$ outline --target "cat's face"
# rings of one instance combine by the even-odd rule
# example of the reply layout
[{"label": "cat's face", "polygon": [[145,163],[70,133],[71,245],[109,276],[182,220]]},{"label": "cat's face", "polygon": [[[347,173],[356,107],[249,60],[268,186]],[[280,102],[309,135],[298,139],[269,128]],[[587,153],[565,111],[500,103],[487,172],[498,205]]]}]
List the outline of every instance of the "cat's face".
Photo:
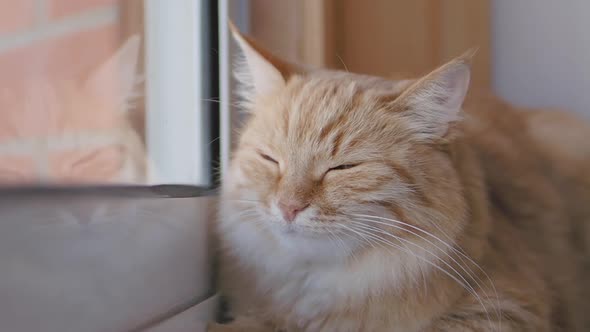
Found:
[{"label": "cat's face", "polygon": [[0,182],[14,184],[46,182],[53,183],[84,183],[139,182],[143,180],[145,157],[141,141],[129,123],[127,115],[128,103],[133,90],[138,50],[138,38],[132,38],[110,59],[91,74],[89,78],[80,82],[62,81],[51,82],[29,81],[0,90],[0,178]]},{"label": "cat's face", "polygon": [[[449,130],[449,124],[455,121],[465,94],[469,77],[468,68],[462,60],[456,60],[418,81],[393,81],[333,71],[295,71],[256,50],[251,43],[238,37],[245,53],[252,84],[248,104],[251,115],[242,133],[224,189],[224,222],[236,228],[236,242],[270,241],[283,248],[288,248],[307,258],[325,258],[344,257],[360,246],[376,242],[380,231],[405,236],[402,224],[395,224],[393,220],[416,224],[426,222],[415,209],[433,209],[430,199],[448,199],[451,204],[461,200],[457,192],[458,182],[449,157],[438,146]],[[432,188],[438,182],[445,188]],[[419,225],[428,229],[432,225]],[[429,211],[433,215],[440,211]]]}]

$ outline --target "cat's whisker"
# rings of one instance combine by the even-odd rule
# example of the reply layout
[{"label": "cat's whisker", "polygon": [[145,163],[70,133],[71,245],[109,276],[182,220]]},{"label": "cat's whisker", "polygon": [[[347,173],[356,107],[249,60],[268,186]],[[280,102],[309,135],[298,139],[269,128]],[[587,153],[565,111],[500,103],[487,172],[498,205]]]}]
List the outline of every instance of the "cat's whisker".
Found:
[{"label": "cat's whisker", "polygon": [[[437,255],[431,251],[417,244],[406,239],[400,238],[403,242],[411,244],[425,251],[431,255],[438,258],[456,273],[462,277],[467,284],[467,280],[464,279],[460,273],[449,264],[443,260]],[[395,237],[398,237],[379,228],[364,224],[362,222],[354,221],[350,221],[358,227],[368,230],[374,231],[380,234]],[[363,221],[367,221],[368,220],[360,219]],[[460,265],[459,263],[455,261],[456,264]],[[433,246],[435,244],[429,243]],[[449,258],[453,259],[450,255]],[[437,249],[442,250],[437,247]]]},{"label": "cat's whisker", "polygon": [[[345,225],[341,224],[339,224],[340,227],[346,230],[348,230],[354,232],[354,230],[353,230],[349,227]],[[402,243],[403,246],[409,251],[411,251],[411,249],[406,246],[406,245]],[[367,242],[371,244],[373,243],[371,242]],[[374,244],[373,247],[374,248],[375,248]]]},{"label": "cat's whisker", "polygon": [[[476,278],[471,274],[474,274],[472,270],[468,267],[466,268],[445,251],[430,241],[404,228],[397,226],[385,223],[377,222],[370,220],[363,219],[363,221],[369,222],[373,222],[391,227],[405,231],[417,236],[422,239],[426,241],[430,244],[434,246],[448,257],[464,271],[471,280],[473,280],[477,287],[481,289],[485,297],[486,297],[489,301],[490,297],[485,289],[481,285],[478,281],[482,281],[478,278]],[[377,227],[374,227],[373,230],[381,233],[386,235],[395,236],[392,234],[390,234]],[[501,321],[501,314],[499,311],[499,303],[495,308],[496,314],[499,320]],[[461,278],[467,282],[462,275],[457,272],[457,274],[461,276]],[[441,260],[444,264],[449,264],[444,261]],[[495,298],[498,299],[497,293]],[[365,228],[369,225],[364,225]],[[423,231],[427,234],[429,232]],[[404,224],[406,223],[398,222]]]},{"label": "cat's whisker", "polygon": [[[404,242],[417,247],[423,251],[428,253],[437,259],[456,274],[450,272],[438,265],[433,263],[430,261],[410,250],[406,252],[434,267],[448,276],[468,291],[480,304],[485,312],[489,322],[491,323],[491,319],[488,310],[481,297],[477,293],[473,287],[458,271],[445,261],[427,249],[413,242],[386,232],[378,228],[366,228],[364,230],[356,228],[356,230],[367,235],[368,230],[374,231],[378,230],[382,232],[382,234],[389,236],[401,242]],[[377,237],[384,241],[386,240],[374,234],[369,234],[375,237]],[[362,223],[355,225],[358,227]],[[398,245],[398,249],[402,249]]]},{"label": "cat's whisker", "polygon": [[349,72],[349,70],[345,63],[344,62],[341,56],[337,54],[336,55],[336,56],[342,64],[344,68],[347,71],[345,72]]},{"label": "cat's whisker", "polygon": [[[477,287],[482,288],[479,282],[479,280],[472,276],[474,273],[469,267],[465,268],[465,263],[463,260],[460,264],[453,256],[451,256],[448,252],[431,241],[416,233],[412,231],[402,227],[395,225],[368,220],[363,219],[363,221],[369,222],[373,222],[395,228],[409,233],[416,236],[430,244],[440,251],[449,258],[463,270],[469,277],[475,281]],[[447,247],[448,249],[452,249],[452,246],[448,245],[449,244],[443,242]],[[427,231],[423,231],[424,234],[429,234]],[[415,227],[419,230],[421,228]]]},{"label": "cat's whisker", "polygon": [[[348,231],[360,236],[362,240],[366,243],[370,244],[372,247],[376,249],[375,243],[375,239],[378,238],[376,235],[370,233],[364,232],[365,231],[358,229],[353,228],[355,227],[349,227],[345,225],[341,224],[337,225],[342,229],[346,231]],[[404,250],[406,252],[416,255],[415,253],[411,252],[411,251],[407,246],[403,245],[403,247],[399,245],[396,245],[392,243],[388,243],[398,249]],[[386,241],[385,239],[381,238],[380,237],[381,240]]]},{"label": "cat's whisker", "polygon": [[[346,225],[341,225],[342,228],[346,230],[354,232],[354,229],[350,227],[344,226]],[[358,235],[364,238],[362,234],[360,234]],[[373,244],[373,248],[377,248],[374,246]]]},{"label": "cat's whisker", "polygon": [[336,233],[329,229],[327,229],[328,232],[331,239],[334,238],[336,241],[333,242],[335,245],[337,247],[344,252],[346,252],[351,251],[347,249],[346,246],[340,237]]},{"label": "cat's whisker", "polygon": [[[395,248],[403,251],[410,254],[411,255],[416,256],[416,254],[409,249],[404,243],[403,245],[403,249],[401,246],[393,244],[394,243],[386,243],[390,246],[392,246]],[[372,235],[368,242],[373,243],[377,241],[375,240],[379,240],[381,242],[387,241],[381,237],[376,236]],[[424,285],[424,289],[426,292],[426,276],[424,272],[424,270],[421,265],[420,268],[420,273],[421,273]],[[392,253],[390,248],[384,247],[382,242],[380,247],[385,248],[388,252]],[[377,242],[377,246],[381,243]],[[405,247],[406,250],[404,250]]]},{"label": "cat's whisker", "polygon": [[[476,262],[470,257],[467,254],[459,245],[451,246],[446,244],[458,257],[462,263],[467,265],[463,259],[466,259],[468,263],[474,266],[487,280],[491,288],[493,293],[496,300],[496,315],[499,322],[498,326],[498,330],[502,331],[502,320],[503,318],[502,313],[500,310],[500,299],[495,285],[491,278],[485,270]],[[433,222],[432,225],[446,237],[450,241],[452,241],[451,238],[437,223]],[[473,273],[472,269],[468,267],[469,271]]]},{"label": "cat's whisker", "polygon": [[[451,250],[455,251],[456,253],[460,255],[478,268],[481,272],[485,274],[485,271],[471,258],[465,254],[462,250],[458,250],[455,246],[449,244],[433,234],[419,227],[397,220],[383,217],[360,214],[356,216],[358,216],[383,220],[403,225],[404,226],[409,227],[424,234],[433,238],[441,243]],[[385,225],[392,226],[391,224],[375,221],[373,222]],[[492,280],[486,275],[491,283]],[[446,235],[450,241],[450,236]],[[441,228],[437,225],[436,225],[439,230]]]},{"label": "cat's whisker", "polygon": [[[484,276],[489,282],[497,302],[496,313],[500,322],[501,322],[502,318],[498,308],[500,307],[498,294],[495,285],[487,273],[483,269],[483,268],[467,255],[433,234],[419,227],[397,220],[378,216],[374,216],[363,214],[352,214],[350,215],[388,221],[392,223],[396,223],[413,229],[433,238],[441,243],[454,253],[457,254],[463,265],[460,264],[454,259],[452,260],[464,270],[466,264],[461,257],[465,258],[468,262],[476,267]],[[385,222],[373,220],[367,220],[365,221],[370,222],[391,227],[409,232],[429,242],[440,250],[448,254],[448,253],[429,241],[418,235],[414,232],[410,231],[405,228],[393,225]],[[491,298],[487,294],[486,290],[479,284],[478,280],[484,282],[480,279],[476,279],[470,276],[475,281],[477,286],[481,288],[487,298]],[[470,272],[464,271],[469,274],[475,274],[471,268],[467,266],[468,271]]]},{"label": "cat's whisker", "polygon": [[[471,274],[475,274],[468,266],[467,269],[446,252],[428,240],[423,239],[433,245],[447,256],[465,272],[469,278],[475,282],[476,286],[482,290],[484,296],[485,296],[489,301],[490,297],[485,289],[481,285],[479,282],[482,279],[476,278]],[[386,232],[379,228],[374,227],[373,230],[382,234],[393,236],[393,235]],[[495,308],[496,314],[501,322],[501,314],[499,311],[499,303]],[[389,226],[406,231],[408,230],[394,226],[395,225],[389,225]],[[496,295],[496,300],[499,301],[497,294]],[[369,225],[364,225],[361,227],[366,227]],[[369,221],[368,219],[364,221]],[[463,264],[466,264],[463,262],[462,260]]]},{"label": "cat's whisker", "polygon": [[328,231],[328,237],[330,241],[330,243],[336,245],[334,246],[339,246],[334,242],[334,238],[333,235],[334,237],[333,231],[332,233],[329,229]]},{"label": "cat's whisker", "polygon": [[[221,100],[213,98],[203,98],[205,99],[200,99],[205,102],[210,102],[219,104],[226,103],[225,101],[221,101]],[[232,102],[227,103],[231,106],[235,107],[239,107],[242,106],[238,103]]]},{"label": "cat's whisker", "polygon": [[256,207],[252,206],[253,207],[248,207],[238,211],[237,214],[244,212],[251,211],[255,211],[256,209]]},{"label": "cat's whisker", "polygon": [[[363,238],[364,240],[366,235],[367,236],[374,241],[378,242],[402,251],[420,260],[425,262],[440,271],[454,280],[463,287],[467,287],[464,284],[449,272],[442,267],[424,257],[419,255],[406,247],[396,244],[380,236],[370,233],[365,230],[355,229],[357,230],[350,230],[357,234],[361,233],[364,235]],[[395,239],[399,241],[401,239],[390,234],[386,234],[391,236]]]},{"label": "cat's whisker", "polygon": [[229,201],[244,202],[246,202],[261,203],[261,201],[257,200],[240,199],[231,199],[227,198],[223,200]]},{"label": "cat's whisker", "polygon": [[208,143],[208,145],[210,145],[218,141],[219,139],[220,141],[220,136],[219,136],[215,138]]},{"label": "cat's whisker", "polygon": [[242,218],[246,216],[257,216],[258,214],[257,209],[254,207],[250,207],[239,211],[240,212],[236,213],[226,216],[230,219],[235,219]]},{"label": "cat's whisker", "polygon": [[253,208],[254,207],[258,205],[260,203],[255,202],[245,201],[234,201],[235,205],[240,204],[246,205]]},{"label": "cat's whisker", "polygon": [[[360,238],[358,238],[353,235],[356,235],[360,237],[361,243],[363,243],[367,244],[376,249],[375,240],[371,240],[372,236],[369,234],[364,234],[360,232],[358,232],[350,227],[340,224],[341,228],[345,231],[347,231],[352,233],[354,234],[349,234],[353,238],[358,240]],[[354,253],[353,255],[353,260],[354,258]],[[395,247],[395,244],[391,244],[394,245]],[[376,244],[379,245],[379,243]]]},{"label": "cat's whisker", "polygon": [[[340,224],[337,224],[340,226],[344,226],[343,227],[339,229],[345,231],[340,233],[334,233],[338,236],[339,235],[349,236],[354,240],[358,239],[352,234],[346,233],[346,232],[348,229],[348,227],[344,225]],[[352,259],[358,262],[359,262],[359,260],[354,250],[352,250],[348,249],[350,256],[351,254]],[[345,245],[344,242],[345,241],[342,241],[343,245]]]}]

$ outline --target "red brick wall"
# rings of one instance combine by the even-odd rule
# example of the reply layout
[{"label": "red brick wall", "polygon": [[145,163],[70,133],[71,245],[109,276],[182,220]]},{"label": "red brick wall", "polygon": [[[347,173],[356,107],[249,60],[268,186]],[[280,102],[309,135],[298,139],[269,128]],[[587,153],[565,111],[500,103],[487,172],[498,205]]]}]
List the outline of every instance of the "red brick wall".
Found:
[{"label": "red brick wall", "polygon": [[11,84],[14,80],[36,78],[42,79],[56,77],[74,77],[82,75],[105,59],[117,49],[122,42],[119,6],[119,0],[0,0],[0,88]]}]

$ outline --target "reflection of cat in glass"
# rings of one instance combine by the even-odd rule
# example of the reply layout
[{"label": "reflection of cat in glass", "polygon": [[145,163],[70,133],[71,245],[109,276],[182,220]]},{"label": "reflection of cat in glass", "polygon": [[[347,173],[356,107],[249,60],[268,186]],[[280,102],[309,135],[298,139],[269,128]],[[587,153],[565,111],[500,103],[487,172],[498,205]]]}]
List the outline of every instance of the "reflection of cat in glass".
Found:
[{"label": "reflection of cat in glass", "polygon": [[134,95],[140,38],[134,35],[112,57],[92,72],[86,80],[80,82],[70,81],[50,82],[28,82],[19,87],[17,83],[8,89],[0,89],[0,183],[110,183],[114,182],[131,183],[145,182],[145,149],[138,134],[129,121],[129,104]]}]

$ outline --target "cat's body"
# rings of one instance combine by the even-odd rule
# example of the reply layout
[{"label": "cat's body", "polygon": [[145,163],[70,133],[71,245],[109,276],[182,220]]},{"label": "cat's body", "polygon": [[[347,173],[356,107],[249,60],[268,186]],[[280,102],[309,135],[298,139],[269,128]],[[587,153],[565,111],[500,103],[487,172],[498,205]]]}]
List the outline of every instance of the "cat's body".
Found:
[{"label": "cat's body", "polygon": [[252,117],[245,128],[224,188],[219,228],[223,249],[223,285],[236,321],[228,325],[211,326],[210,331],[426,331],[586,331],[590,326],[585,310],[588,303],[588,231],[590,219],[590,126],[567,114],[517,110],[489,96],[472,96],[463,105],[463,120],[456,120],[469,80],[465,59],[455,60],[420,80],[395,82],[339,72],[294,70],[238,35],[252,72],[255,91],[251,101]]}]

